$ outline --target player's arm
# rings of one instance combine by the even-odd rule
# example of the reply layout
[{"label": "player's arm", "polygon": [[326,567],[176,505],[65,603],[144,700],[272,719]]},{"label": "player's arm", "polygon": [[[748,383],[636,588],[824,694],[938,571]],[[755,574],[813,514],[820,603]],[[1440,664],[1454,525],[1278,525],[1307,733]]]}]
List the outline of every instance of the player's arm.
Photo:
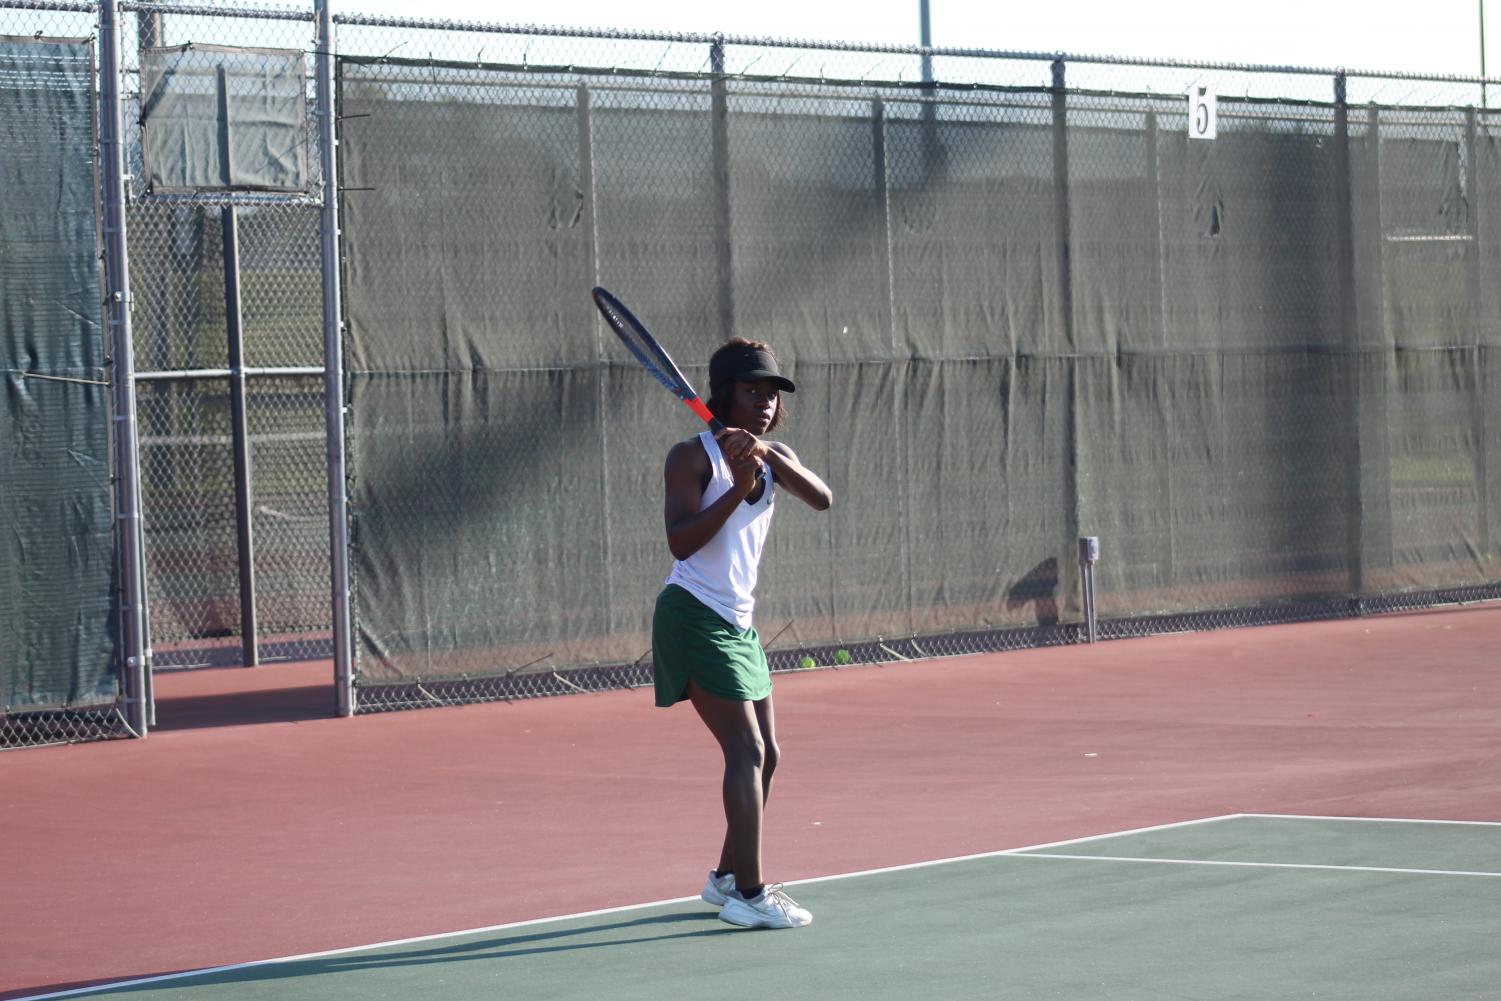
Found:
[{"label": "player's arm", "polygon": [[736,508],[755,486],[755,470],[761,463],[753,458],[730,460],[735,485],[706,508],[700,509],[703,493],[710,476],[708,456],[696,438],[676,444],[669,452],[664,469],[665,489],[664,519],[669,548],[675,559],[685,560],[699,550],[722,528]]},{"label": "player's arm", "polygon": [[777,484],[816,510],[821,511],[830,509],[833,499],[832,491],[822,479],[802,464],[790,446],[780,441],[764,441],[766,461],[772,470]]}]

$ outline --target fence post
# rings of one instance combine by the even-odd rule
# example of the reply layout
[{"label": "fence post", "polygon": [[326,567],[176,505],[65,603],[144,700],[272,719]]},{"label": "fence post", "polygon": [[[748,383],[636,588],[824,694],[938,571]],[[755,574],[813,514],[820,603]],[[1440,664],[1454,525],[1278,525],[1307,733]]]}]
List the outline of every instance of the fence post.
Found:
[{"label": "fence post", "polygon": [[937,154],[936,88],[934,84],[930,21],[927,0],[923,0],[920,12],[920,44],[922,53],[920,59],[921,95],[921,147],[923,179],[925,184],[931,182],[935,168],[945,163]]},{"label": "fence post", "polygon": [[[910,469],[910,433],[905,419],[909,406],[912,378],[911,352],[903,353],[899,347],[895,303],[894,235],[892,226],[888,110],[884,98],[875,95],[871,100],[872,187],[881,207],[882,233],[885,268],[883,273],[885,301],[884,310],[888,325],[888,343],[892,364],[899,364],[902,374],[891,416],[893,439],[900,451],[902,469]],[[911,559],[913,533],[911,490],[910,482],[901,493],[902,508],[901,571],[906,582],[906,621],[909,634],[916,632],[914,588],[915,582]],[[829,595],[830,608],[838,605],[832,590]],[[925,116],[932,107],[928,101],[922,110]],[[932,182],[931,176],[924,174],[924,185]],[[925,145],[925,157],[932,147]]]},{"label": "fence post", "polygon": [[[583,194],[583,211],[585,215],[591,286],[600,286],[597,188],[594,172],[592,125],[592,94],[587,83],[580,82],[576,90],[579,172],[579,186]],[[602,509],[601,556],[603,563],[606,627],[612,634],[616,627],[617,611],[614,600],[612,564],[612,504],[609,435],[601,432],[598,436],[601,478],[600,493]],[[597,315],[593,318],[596,341],[596,367],[595,406],[601,422],[606,420],[607,395],[611,369],[606,348],[603,320]]]},{"label": "fence post", "polygon": [[1345,466],[1345,545],[1349,590],[1357,605],[1366,591],[1364,546],[1365,520],[1362,499],[1363,408],[1361,398],[1361,347],[1356,310],[1355,281],[1355,246],[1353,220],[1353,182],[1349,152],[1349,122],[1346,73],[1340,72],[1334,76],[1334,185],[1337,321],[1340,326],[1340,343],[1344,366],[1337,383],[1345,395],[1345,419],[1347,423]]},{"label": "fence post", "polygon": [[[1080,423],[1081,392],[1080,359],[1076,354],[1072,296],[1071,261],[1071,213],[1067,90],[1065,62],[1061,56],[1052,63],[1052,156],[1057,283],[1058,322],[1053,328],[1061,337],[1057,358],[1066,366],[1068,387],[1065,398],[1067,451],[1065,457],[1063,510],[1068,514],[1064,529],[1069,547],[1076,546],[1082,519],[1079,463],[1081,454]],[[1066,557],[1060,561],[1060,577],[1066,578],[1076,570],[1076,562]],[[1061,580],[1063,594],[1078,595],[1077,581]]]},{"label": "fence post", "polygon": [[333,77],[334,31],[329,0],[315,0],[316,31],[315,54],[316,82],[316,113],[322,175],[321,253],[325,381],[326,443],[328,462],[328,485],[335,687],[339,716],[351,716],[356,709],[352,660],[352,639],[350,607],[349,540],[346,484],[341,301]]},{"label": "fence post", "polygon": [[890,346],[894,354],[897,348],[895,309],[893,234],[891,220],[891,202],[888,160],[887,111],[885,101],[879,96],[872,98],[872,183],[882,209],[882,227],[886,267],[885,271],[886,313],[889,325]]},{"label": "fence post", "polygon": [[[1151,272],[1158,313],[1157,347],[1166,349],[1169,343],[1168,330],[1166,279],[1164,267],[1165,247],[1159,138],[1160,133],[1158,116],[1156,110],[1148,110],[1145,119],[1145,159],[1147,176],[1153,200],[1155,230],[1151,263]],[[1176,568],[1175,549],[1177,532],[1171,517],[1174,506],[1173,458],[1170,447],[1161,463],[1160,478],[1163,508],[1167,527],[1164,539],[1161,583],[1170,588],[1176,585]],[[1172,436],[1172,428],[1164,426],[1164,435]],[[1157,368],[1157,377],[1161,378],[1161,368]]]},{"label": "fence post", "polygon": [[[1395,359],[1387,329],[1387,288],[1382,205],[1381,124],[1379,108],[1372,104],[1366,109],[1364,139],[1352,143],[1352,150],[1364,149],[1364,166],[1353,175],[1352,254],[1356,277],[1354,287],[1358,350],[1372,361],[1362,365],[1357,409],[1360,423],[1360,463],[1358,482],[1360,492],[1362,569],[1367,586],[1372,586],[1372,568],[1385,575],[1393,565],[1393,535],[1389,384]],[[1373,582],[1378,590],[1392,587],[1389,575]]]},{"label": "fence post", "polygon": [[1484,312],[1481,263],[1480,197],[1480,150],[1476,108],[1470,107],[1465,112],[1466,189],[1468,193],[1469,237],[1466,279],[1474,379],[1472,394],[1472,421],[1476,445],[1474,457],[1474,477],[1478,515],[1477,535],[1479,552],[1486,558],[1492,553],[1490,519],[1487,450],[1487,410],[1485,398],[1486,380],[1484,341]]},{"label": "fence post", "polygon": [[1067,123],[1067,97],[1065,63],[1060,57],[1052,63],[1052,104],[1053,182],[1055,201],[1055,233],[1057,252],[1059,303],[1061,329],[1065,339],[1065,350],[1071,352],[1074,347],[1071,268],[1071,214],[1069,180],[1069,143]]},{"label": "fence post", "polygon": [[162,12],[144,12],[136,11],[138,49],[142,49],[161,46],[164,36],[164,26]]},{"label": "fence post", "polygon": [[712,158],[716,244],[717,300],[721,340],[732,337],[734,322],[730,190],[727,83],[725,76],[725,49],[722,35],[716,33],[710,47]]},{"label": "fence post", "polygon": [[125,168],[122,102],[120,91],[121,66],[118,0],[101,0],[99,11],[100,67],[100,142],[102,185],[106,307],[113,358],[111,371],[117,460],[116,500],[121,552],[123,679],[128,708],[127,721],[138,736],[147,734],[151,713],[149,689],[150,653],[145,630],[145,593],[136,394],[125,207]]},{"label": "fence post", "polygon": [[242,305],[237,208],[232,205],[221,208],[226,320],[231,407],[231,425],[240,599],[240,617],[243,667],[258,666],[258,634],[255,596],[252,457],[250,448],[243,352]]}]

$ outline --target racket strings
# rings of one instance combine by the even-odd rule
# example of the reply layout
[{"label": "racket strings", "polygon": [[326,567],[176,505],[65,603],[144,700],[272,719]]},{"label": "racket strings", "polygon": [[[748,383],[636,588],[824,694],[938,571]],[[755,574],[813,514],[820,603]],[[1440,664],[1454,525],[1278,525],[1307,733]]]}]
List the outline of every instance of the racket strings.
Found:
[{"label": "racket strings", "polygon": [[599,309],[623,343],[654,378],[676,395],[685,400],[695,395],[691,387],[669,360],[658,359],[657,355],[660,349],[649,336],[633,319],[615,308],[613,304],[602,298],[595,298]]}]

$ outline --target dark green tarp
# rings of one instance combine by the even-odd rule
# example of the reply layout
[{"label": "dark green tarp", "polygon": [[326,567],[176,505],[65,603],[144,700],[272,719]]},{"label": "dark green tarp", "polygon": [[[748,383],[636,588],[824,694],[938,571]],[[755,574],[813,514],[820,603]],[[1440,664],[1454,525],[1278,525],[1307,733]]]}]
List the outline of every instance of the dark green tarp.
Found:
[{"label": "dark green tarp", "polygon": [[972,89],[924,103],[898,85],[620,78],[580,71],[343,60],[340,89],[356,620],[365,679],[448,678],[581,662],[633,660],[647,652],[650,604],[670,566],[661,526],[663,455],[697,426],[631,362],[594,317],[587,290],[602,283],[630,304],[695,380],[726,332],[771,342],[799,385],[784,438],[832,484],[837,504],[824,516],[784,504],[771,536],[756,608],[759,633],[777,647],[1080,620],[1076,537],[1102,538],[1097,593],[1102,616],[1184,613],[1498,581],[1495,356],[1498,339],[1498,164],[1488,124],[1459,109],[1341,109],[1331,104],[1221,99],[1218,140],[1190,141],[1182,98]]},{"label": "dark green tarp", "polygon": [[0,39],[0,338],[0,377],[4,381],[0,418],[0,710],[105,704],[118,696],[112,582],[114,553],[109,458],[109,399],[105,379],[98,238],[93,49],[90,40]]}]

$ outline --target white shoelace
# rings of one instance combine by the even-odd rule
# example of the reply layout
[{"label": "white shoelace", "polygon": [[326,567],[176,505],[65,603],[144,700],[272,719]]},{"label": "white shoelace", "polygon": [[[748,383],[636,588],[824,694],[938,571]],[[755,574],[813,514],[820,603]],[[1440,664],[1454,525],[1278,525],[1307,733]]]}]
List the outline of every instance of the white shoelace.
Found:
[{"label": "white shoelace", "polygon": [[797,904],[784,889],[784,884],[778,883],[774,884],[768,884],[763,888],[767,903],[782,908],[784,911],[789,908],[798,908]]}]

